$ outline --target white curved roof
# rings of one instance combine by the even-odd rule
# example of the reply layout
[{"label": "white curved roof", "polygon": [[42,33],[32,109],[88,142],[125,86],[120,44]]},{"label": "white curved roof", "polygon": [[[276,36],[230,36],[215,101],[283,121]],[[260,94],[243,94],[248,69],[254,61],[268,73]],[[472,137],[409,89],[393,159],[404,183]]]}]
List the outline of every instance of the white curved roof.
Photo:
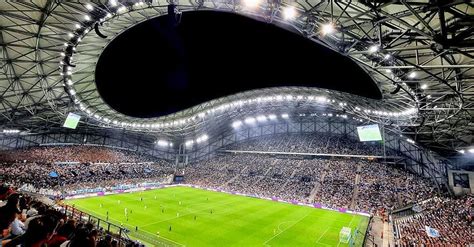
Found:
[{"label": "white curved roof", "polygon": [[[210,121],[219,118],[223,119],[268,107],[291,110],[294,104],[284,104],[277,98],[291,96],[292,103],[308,105],[308,110],[323,104],[333,109],[344,111],[366,120],[395,126],[400,132],[412,135],[429,147],[452,150],[472,145],[474,129],[473,123],[474,67],[474,43],[472,30],[474,9],[471,1],[453,1],[441,6],[436,6],[426,1],[403,0],[398,3],[380,3],[376,5],[369,3],[328,1],[262,2],[259,7],[251,9],[232,1],[184,1],[177,3],[180,11],[207,10],[231,11],[276,24],[284,22],[294,26],[304,36],[329,48],[349,56],[373,77],[382,92],[383,100],[377,101],[326,90],[303,88],[279,88],[264,90],[256,90],[204,103],[178,113],[156,119],[136,119],[125,116],[110,108],[100,97],[95,87],[94,76],[95,65],[102,50],[116,35],[138,23],[153,17],[166,14],[168,2],[164,1],[107,1],[76,2],[44,0],[36,0],[29,2],[0,1],[0,116],[0,124],[5,127],[11,126],[34,130],[45,130],[58,125],[69,111],[82,111],[85,118],[84,123],[89,126],[122,128],[160,133],[184,133],[202,128],[211,128]],[[291,4],[297,10],[297,18],[290,20],[282,19],[282,10]],[[334,23],[337,32],[324,36],[319,30],[326,23]],[[103,39],[94,32],[95,23],[100,23],[99,30],[108,37]],[[69,56],[76,67],[67,68]],[[317,97],[330,99],[326,102],[318,102]],[[378,50],[370,53],[370,47],[376,45]],[[398,86],[400,91],[392,94]],[[413,77],[409,76],[413,72],[417,74]]]}]

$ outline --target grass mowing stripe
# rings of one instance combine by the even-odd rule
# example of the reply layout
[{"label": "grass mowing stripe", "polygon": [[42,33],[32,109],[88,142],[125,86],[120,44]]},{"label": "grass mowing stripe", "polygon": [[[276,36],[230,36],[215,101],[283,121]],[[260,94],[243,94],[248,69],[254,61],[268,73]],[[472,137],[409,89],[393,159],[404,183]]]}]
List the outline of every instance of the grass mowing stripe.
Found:
[{"label": "grass mowing stripe", "polygon": [[[165,237],[156,235],[150,232],[143,230],[139,230],[145,232],[151,235],[151,240],[155,239],[153,238],[163,239],[167,241],[169,241],[180,246],[186,246],[182,244],[173,240],[166,238]],[[82,211],[92,214],[103,216],[104,220],[106,217],[107,216],[99,213],[94,213],[94,211],[83,207],[75,207]],[[134,227],[135,226],[125,223],[122,225],[127,226],[133,229]],[[118,222],[112,219],[113,220],[109,220],[111,223],[122,224],[121,222]],[[145,241],[150,240],[150,239],[142,239]],[[134,233],[132,229],[131,231],[132,235]],[[140,235],[139,233],[136,235]],[[147,238],[146,236],[143,237]]]},{"label": "grass mowing stripe", "polygon": [[[186,246],[262,246],[262,242],[272,246],[334,246],[339,245],[339,231],[345,226],[358,226],[361,221],[366,225],[367,219],[363,216],[346,214],[338,212],[237,195],[186,187],[171,187],[167,188],[133,193],[126,193],[66,201],[67,204],[74,204],[92,214],[104,219],[108,211],[111,222],[125,222],[127,226],[134,230],[138,226],[144,241],[151,242],[144,238],[158,237],[157,232],[162,240],[167,239]],[[124,208],[128,209],[128,222],[124,212]],[[349,246],[346,244],[340,244],[341,247]]]},{"label": "grass mowing stripe", "polygon": [[265,245],[273,239],[279,235],[292,227],[305,218],[309,215],[309,213],[305,215],[305,216],[298,220],[294,223],[288,227],[286,228],[282,231],[275,235],[274,236],[263,243]]},{"label": "grass mowing stripe", "polygon": [[[155,222],[150,223],[145,225],[141,225],[140,227],[145,227],[147,226],[156,224],[164,222],[182,217],[189,215],[194,214],[197,212],[199,212],[207,210],[214,208],[215,207],[207,207],[209,208],[200,209],[202,210],[197,210],[193,212],[185,214],[171,218]],[[219,204],[217,205],[227,205],[236,201],[238,201],[236,198],[235,200],[230,202]]]}]

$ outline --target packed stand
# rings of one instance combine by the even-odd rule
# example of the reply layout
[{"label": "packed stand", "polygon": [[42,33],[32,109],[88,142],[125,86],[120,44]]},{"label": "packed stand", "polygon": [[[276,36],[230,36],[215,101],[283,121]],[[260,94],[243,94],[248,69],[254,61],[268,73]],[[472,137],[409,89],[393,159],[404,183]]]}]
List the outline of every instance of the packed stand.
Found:
[{"label": "packed stand", "polygon": [[381,208],[390,209],[394,209],[433,197],[436,193],[434,186],[431,181],[409,173],[401,169],[380,163],[372,162],[363,162],[361,165],[361,180],[357,186],[359,191],[356,206],[358,210],[370,212]]},{"label": "packed stand", "polygon": [[358,161],[342,160],[334,160],[332,161],[327,161],[326,173],[324,179],[321,183],[320,188],[315,198],[316,201],[328,206],[338,208],[349,208],[353,194],[354,186]]},{"label": "packed stand", "polygon": [[[247,140],[240,143],[235,143],[225,148],[229,150],[256,151],[275,152],[288,152],[305,153],[328,154],[340,154],[363,155],[383,155],[383,148],[380,142],[364,143],[346,136],[327,133],[307,133],[303,134],[299,133],[289,134],[284,133],[266,136],[261,136],[251,140]],[[388,156],[394,153],[390,150],[386,150]]]},{"label": "packed stand", "polygon": [[33,147],[22,149],[3,151],[0,152],[0,161],[7,162],[25,162],[52,163],[64,163],[68,162],[89,163],[130,163],[151,162],[156,161],[156,158],[152,156],[144,154],[139,154],[135,152],[127,150],[111,148],[99,146],[83,145],[85,146],[51,146]]},{"label": "packed stand", "polygon": [[189,165],[185,170],[186,183],[212,188],[243,193],[263,197],[276,197],[283,200],[294,200],[307,203],[318,203],[331,208],[346,208],[371,213],[395,209],[433,196],[435,192],[433,184],[427,180],[416,176],[406,171],[373,161],[344,158],[318,159],[301,159],[296,156],[282,156],[278,157],[264,154],[238,154],[225,153],[196,164]]},{"label": "packed stand", "polygon": [[51,189],[55,190],[60,189],[72,189],[75,187],[83,187],[89,184],[107,183],[108,184],[120,182],[121,183],[136,179],[159,179],[164,178],[173,173],[173,168],[168,162],[162,161],[154,163],[121,164],[107,163],[91,163],[69,164],[46,164],[30,162],[12,163],[0,163],[0,177],[9,182],[19,187],[27,183],[37,189]]},{"label": "packed stand", "polygon": [[[412,216],[399,219],[395,221],[398,237],[397,242],[398,246],[408,247],[409,246],[470,246],[474,241],[471,229],[473,229],[473,218],[472,214],[474,198],[471,196],[466,196],[457,199],[447,198],[441,198],[435,197],[425,202],[421,205],[422,211]],[[426,226],[435,230],[439,233],[432,232],[430,237],[427,233]]]},{"label": "packed stand", "polygon": [[0,189],[0,231],[1,235],[0,240],[0,246],[7,247],[13,247],[17,246],[28,247],[40,247],[44,246],[53,247],[138,247],[144,245],[116,235],[112,233],[107,233],[104,229],[96,228],[95,222],[86,222],[65,214],[60,208],[51,206],[27,196],[16,193],[2,185]]},{"label": "packed stand", "polygon": [[37,147],[25,149],[4,151],[0,153],[0,177],[8,183],[27,191],[36,192],[47,195],[71,194],[87,188],[108,188],[120,185],[127,185],[151,182],[168,181],[174,172],[174,166],[169,162],[157,159],[148,155],[129,151],[96,146],[69,146],[49,147]]}]

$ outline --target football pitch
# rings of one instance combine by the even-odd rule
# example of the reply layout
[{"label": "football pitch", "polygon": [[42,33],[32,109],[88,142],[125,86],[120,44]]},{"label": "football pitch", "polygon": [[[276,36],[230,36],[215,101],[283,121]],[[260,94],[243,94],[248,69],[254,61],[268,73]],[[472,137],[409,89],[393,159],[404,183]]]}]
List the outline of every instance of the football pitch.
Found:
[{"label": "football pitch", "polygon": [[367,217],[267,200],[180,186],[146,191],[70,200],[65,203],[102,219],[106,219],[108,214],[109,221],[118,225],[122,224],[130,230],[130,236],[156,246],[350,246],[339,242],[339,233],[342,227],[350,227],[353,231],[357,228],[362,232],[356,235],[355,246],[361,246],[368,222]]}]

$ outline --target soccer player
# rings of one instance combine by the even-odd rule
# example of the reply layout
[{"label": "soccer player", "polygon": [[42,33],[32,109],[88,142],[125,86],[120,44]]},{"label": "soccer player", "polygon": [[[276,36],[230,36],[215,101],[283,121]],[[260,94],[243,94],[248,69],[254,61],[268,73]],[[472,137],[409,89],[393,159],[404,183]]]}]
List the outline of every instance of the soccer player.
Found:
[{"label": "soccer player", "polygon": [[179,205],[183,204],[181,203],[183,202],[179,201]]},{"label": "soccer player", "polygon": [[100,208],[104,207],[103,206],[102,202],[101,204],[100,202]]},{"label": "soccer player", "polygon": [[143,197],[142,197],[140,199],[143,203]]},{"label": "soccer player", "polygon": [[145,211],[147,209],[147,205],[145,205],[144,207]]},{"label": "soccer player", "polygon": [[179,217],[179,211],[177,214],[177,217]]},{"label": "soccer player", "polygon": [[154,197],[155,201],[157,198],[156,194]]},{"label": "soccer player", "polygon": [[196,220],[196,214],[194,217],[194,220]]},{"label": "soccer player", "polygon": [[127,208],[124,208],[124,212],[126,217],[127,215],[128,211],[127,213]]}]

